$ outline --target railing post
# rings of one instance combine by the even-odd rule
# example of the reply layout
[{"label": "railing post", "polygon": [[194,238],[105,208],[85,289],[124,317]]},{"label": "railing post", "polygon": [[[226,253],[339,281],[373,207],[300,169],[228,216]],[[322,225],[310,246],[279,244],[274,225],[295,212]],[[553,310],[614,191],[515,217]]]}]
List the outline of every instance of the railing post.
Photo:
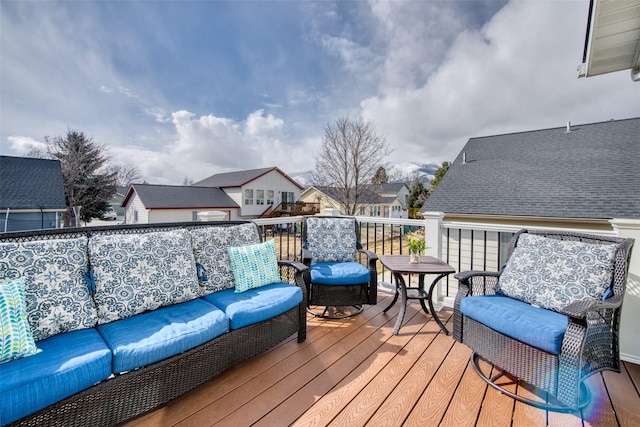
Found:
[{"label": "railing post", "polygon": [[620,355],[621,359],[632,362],[636,364],[640,364],[640,328],[637,327],[640,322],[640,220],[636,219],[612,219],[610,222],[618,237],[635,239],[634,245],[629,266],[628,276],[620,324]]},{"label": "railing post", "polygon": [[442,227],[441,227],[444,216],[444,212],[422,212],[425,219],[425,232],[426,246],[425,254],[431,256],[441,259],[442,251]]}]

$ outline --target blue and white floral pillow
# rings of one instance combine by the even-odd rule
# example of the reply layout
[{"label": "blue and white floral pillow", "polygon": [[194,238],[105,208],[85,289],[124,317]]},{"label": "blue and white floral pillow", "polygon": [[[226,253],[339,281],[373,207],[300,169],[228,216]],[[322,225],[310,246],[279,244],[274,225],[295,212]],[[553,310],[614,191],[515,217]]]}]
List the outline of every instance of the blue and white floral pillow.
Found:
[{"label": "blue and white floral pillow", "polygon": [[307,246],[312,256],[312,262],[352,262],[356,260],[356,243],[357,245],[354,218],[318,218],[310,217],[306,219],[307,233]]},{"label": "blue and white floral pillow", "polygon": [[125,234],[103,235],[91,237],[89,241],[90,259],[96,291],[94,296],[98,314],[98,325],[107,323],[161,307],[191,300],[201,296],[191,244],[190,236],[185,229],[141,234]]},{"label": "blue and white floral pillow", "polygon": [[95,327],[97,320],[96,308],[83,276],[88,270],[87,251],[87,237],[71,239],[54,239],[15,243],[0,243],[0,280],[23,278],[25,282],[27,315],[33,337],[38,341],[63,332]]},{"label": "blue and white floral pillow", "polygon": [[586,299],[601,299],[611,283],[614,266],[616,246],[606,244],[594,244],[561,240],[528,234],[524,234],[519,237],[518,242],[497,284],[496,292],[515,298],[540,307],[557,311],[573,302]]},{"label": "blue and white floral pillow", "polygon": [[204,294],[208,294],[219,291],[234,288],[234,278],[227,250],[228,247],[236,247],[260,243],[260,238],[256,225],[251,223],[234,226],[217,226],[198,228],[190,230],[195,261],[204,267],[205,280],[201,282]]}]

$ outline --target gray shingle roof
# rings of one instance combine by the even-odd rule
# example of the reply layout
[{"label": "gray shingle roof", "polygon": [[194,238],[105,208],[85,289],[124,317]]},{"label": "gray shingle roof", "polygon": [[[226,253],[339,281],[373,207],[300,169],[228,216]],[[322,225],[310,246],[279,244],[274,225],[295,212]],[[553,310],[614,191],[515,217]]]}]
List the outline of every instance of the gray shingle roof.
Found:
[{"label": "gray shingle roof", "polygon": [[[464,214],[606,219],[611,218],[640,218],[640,118],[572,126],[571,133],[565,127],[469,139],[434,192],[425,203],[422,210]],[[463,165],[463,152],[467,157]]]},{"label": "gray shingle roof", "polygon": [[274,170],[282,174],[287,179],[302,189],[301,186],[277,167],[269,167],[271,168],[266,168],[247,170],[216,174],[193,184],[195,186],[218,187],[222,188],[235,187],[240,187]]},{"label": "gray shingle roof", "polygon": [[237,203],[227,195],[224,191],[219,188],[186,186],[149,185],[145,184],[135,184],[130,187],[129,192],[121,204],[125,206],[129,199],[133,194],[134,189],[147,209],[176,209],[180,208],[184,209],[189,208],[199,209],[220,208],[238,208]]},{"label": "gray shingle roof", "polygon": [[65,209],[66,205],[60,160],[53,160],[6,156],[0,156],[0,209]]}]

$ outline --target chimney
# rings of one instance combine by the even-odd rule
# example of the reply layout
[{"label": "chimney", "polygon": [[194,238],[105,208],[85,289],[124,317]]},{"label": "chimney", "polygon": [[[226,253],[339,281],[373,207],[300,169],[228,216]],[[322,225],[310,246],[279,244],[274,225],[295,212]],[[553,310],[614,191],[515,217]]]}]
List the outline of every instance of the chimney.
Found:
[{"label": "chimney", "polygon": [[464,164],[468,163],[466,161],[466,152],[463,152],[462,155],[463,155],[462,162]]},{"label": "chimney", "polygon": [[570,133],[571,131],[571,123],[569,120],[567,123],[566,129],[566,133]]}]

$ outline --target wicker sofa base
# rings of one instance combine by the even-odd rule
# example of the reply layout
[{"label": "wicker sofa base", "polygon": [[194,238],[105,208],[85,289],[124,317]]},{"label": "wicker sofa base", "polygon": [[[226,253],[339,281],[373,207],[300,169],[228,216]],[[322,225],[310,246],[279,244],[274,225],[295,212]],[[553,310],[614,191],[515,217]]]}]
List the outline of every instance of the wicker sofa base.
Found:
[{"label": "wicker sofa base", "polygon": [[298,342],[302,342],[306,337],[306,314],[301,305],[271,319],[236,330],[231,331],[191,350],[156,363],[121,375],[115,376],[53,405],[15,422],[10,426],[111,426],[133,418],[174,399],[221,373],[232,365],[266,350],[298,332]]}]

